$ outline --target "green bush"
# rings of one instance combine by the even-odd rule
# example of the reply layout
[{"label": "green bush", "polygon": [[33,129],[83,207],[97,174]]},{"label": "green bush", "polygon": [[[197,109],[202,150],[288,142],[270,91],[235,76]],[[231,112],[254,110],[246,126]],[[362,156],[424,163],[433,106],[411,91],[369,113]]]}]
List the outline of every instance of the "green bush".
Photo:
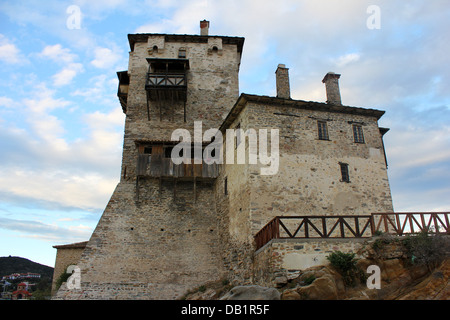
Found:
[{"label": "green bush", "polygon": [[356,266],[357,260],[354,253],[344,253],[340,251],[336,251],[327,256],[327,259],[333,267],[340,273],[343,278],[344,284],[347,286],[355,286],[358,280],[363,281],[364,277],[364,273]]},{"label": "green bush", "polygon": [[434,234],[430,234],[424,231],[420,233],[408,235],[402,240],[403,244],[406,248],[412,263],[419,265],[426,265],[430,272],[435,268],[448,256],[448,252],[450,252],[450,239],[447,235]]}]

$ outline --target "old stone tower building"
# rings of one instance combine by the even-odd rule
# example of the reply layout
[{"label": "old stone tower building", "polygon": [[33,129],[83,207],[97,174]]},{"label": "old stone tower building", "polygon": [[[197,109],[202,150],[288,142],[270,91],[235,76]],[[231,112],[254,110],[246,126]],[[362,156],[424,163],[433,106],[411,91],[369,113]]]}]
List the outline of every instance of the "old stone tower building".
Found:
[{"label": "old stone tower building", "polygon": [[[241,37],[213,36],[208,34],[209,21],[200,21],[200,35],[148,34],[132,34],[128,36],[130,51],[128,71],[118,72],[119,82],[118,96],[126,117],[120,180],[98,224],[76,263],[81,271],[81,288],[59,295],[67,298],[88,299],[177,299],[188,290],[208,282],[226,278],[237,283],[268,283],[275,269],[294,269],[308,264],[308,252],[292,254],[280,251],[280,257],[286,256],[287,261],[271,261],[274,250],[283,250],[270,243],[262,243],[254,237],[276,216],[355,217],[381,211],[393,211],[382,137],[387,130],[377,126],[383,111],[345,106],[341,102],[337,73],[327,73],[323,79],[326,89],[327,103],[291,100],[288,69],[280,64],[275,72],[277,97],[240,94],[238,76],[244,41]],[[192,141],[182,139],[192,152],[182,155],[186,163],[174,163],[172,155],[179,142],[172,135],[178,132],[189,132]],[[207,135],[208,129],[219,129],[213,138]],[[244,162],[238,159],[241,150],[245,151]],[[200,144],[196,138],[201,125]],[[267,146],[267,157],[260,151]],[[224,160],[210,163],[209,158]],[[358,229],[358,221],[352,227]]]}]

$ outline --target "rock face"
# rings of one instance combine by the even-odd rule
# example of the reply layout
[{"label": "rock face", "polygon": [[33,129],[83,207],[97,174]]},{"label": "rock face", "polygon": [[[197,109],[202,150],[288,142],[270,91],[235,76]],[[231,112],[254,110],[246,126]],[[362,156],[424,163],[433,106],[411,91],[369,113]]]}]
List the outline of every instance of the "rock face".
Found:
[{"label": "rock face", "polygon": [[[208,288],[201,294],[195,293],[187,297],[187,299],[254,300],[365,300],[450,300],[450,258],[446,258],[443,262],[431,271],[426,265],[413,264],[401,244],[397,241],[385,242],[380,248],[380,243],[373,245],[374,241],[370,241],[358,254],[360,258],[357,262],[357,268],[363,272],[367,271],[370,265],[379,266],[381,289],[369,289],[364,278],[357,278],[353,287],[346,285],[342,276],[330,265],[312,267],[305,270],[276,275],[275,282],[276,288],[272,288],[253,285],[239,286],[225,288],[216,287],[214,292]],[[364,276],[369,277],[372,273],[368,272]]]},{"label": "rock face", "polygon": [[411,292],[405,294],[398,299],[402,300],[450,300],[450,287],[449,283],[450,269],[450,260],[447,259],[432,274],[411,289]]},{"label": "rock face", "polygon": [[223,300],[280,300],[280,294],[278,290],[274,288],[270,288],[254,285],[248,286],[237,286],[233,288],[220,299]]},{"label": "rock face", "polygon": [[281,296],[281,300],[302,300],[306,299],[311,300],[335,300],[340,298],[345,291],[344,283],[341,276],[337,272],[326,266],[322,266],[308,269],[288,285],[296,287],[284,290]]}]

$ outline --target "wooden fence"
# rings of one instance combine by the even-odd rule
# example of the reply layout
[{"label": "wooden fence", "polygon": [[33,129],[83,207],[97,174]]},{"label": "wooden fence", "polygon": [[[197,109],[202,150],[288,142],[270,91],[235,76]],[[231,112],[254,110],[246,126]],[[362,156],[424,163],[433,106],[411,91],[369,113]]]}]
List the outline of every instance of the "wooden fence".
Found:
[{"label": "wooden fence", "polygon": [[443,212],[425,213],[419,212],[417,213],[374,213],[370,215],[324,216],[276,216],[265,225],[255,236],[256,247],[259,249],[272,239],[287,239],[294,238],[298,239],[317,238],[367,238],[377,234],[377,232],[385,232],[403,235],[407,233],[425,232],[441,233],[450,234],[449,219],[449,212]]}]

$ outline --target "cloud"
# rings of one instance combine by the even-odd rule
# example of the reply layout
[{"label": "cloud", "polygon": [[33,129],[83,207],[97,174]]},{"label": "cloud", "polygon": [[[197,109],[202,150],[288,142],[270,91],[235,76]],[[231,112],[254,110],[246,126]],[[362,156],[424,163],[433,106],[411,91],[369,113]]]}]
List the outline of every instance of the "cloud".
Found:
[{"label": "cloud", "polygon": [[21,51],[4,36],[5,35],[0,34],[0,60],[10,64],[15,64],[22,63],[22,64],[27,61],[20,52]]},{"label": "cloud", "polygon": [[82,64],[78,63],[70,63],[70,64],[52,77],[54,81],[55,82],[53,82],[55,86],[63,86],[68,84],[72,82],[72,81],[76,75],[84,70]]},{"label": "cloud", "polygon": [[54,243],[63,243],[84,241],[90,237],[92,231],[92,227],[81,225],[69,227],[62,227],[52,224],[48,224],[34,220],[28,220],[12,219],[0,217],[0,228],[17,232],[23,236],[37,240],[42,240]]},{"label": "cloud", "polygon": [[2,96],[0,98],[0,106],[8,108],[12,107],[14,104],[14,100],[8,97]]},{"label": "cloud", "polygon": [[94,53],[95,55],[95,59],[91,61],[92,65],[98,68],[106,69],[107,68],[111,68],[121,59],[121,55],[108,48],[105,48],[99,47],[95,49]]},{"label": "cloud", "polygon": [[116,89],[118,85],[118,81],[117,77],[112,78],[107,74],[100,74],[95,76],[88,80],[86,87],[75,90],[72,94],[74,96],[80,96],[84,98],[87,102],[99,104],[104,105],[117,105],[117,93]]},{"label": "cloud", "polygon": [[334,64],[339,68],[345,67],[348,64],[353,62],[357,62],[360,58],[360,54],[356,53],[350,53],[341,56],[334,60]]},{"label": "cloud", "polygon": [[42,58],[46,58],[51,60],[58,64],[63,65],[63,69],[56,74],[52,76],[53,84],[58,87],[70,84],[75,77],[80,73],[84,71],[83,64],[74,62],[79,58],[76,54],[71,53],[71,51],[67,48],[63,48],[61,44],[56,44],[54,45],[47,45],[42,51],[39,55]]},{"label": "cloud", "polygon": [[50,59],[56,62],[67,63],[72,63],[76,58],[77,60],[77,55],[71,53],[69,49],[65,48],[63,48],[61,44],[57,44],[53,45],[48,45],[44,48],[40,54],[41,57],[45,57]]},{"label": "cloud", "polygon": [[[57,89],[50,89],[43,83],[35,83],[29,90],[29,97],[16,101],[17,108],[14,110],[21,120],[17,123],[5,122],[0,128],[0,160],[2,164],[0,171],[0,198],[7,203],[30,203],[36,203],[40,207],[67,208],[79,208],[83,210],[98,210],[103,209],[117,184],[120,165],[124,117],[119,104],[116,100],[116,107],[103,112],[97,111],[85,113],[81,108],[77,113],[83,134],[73,140],[67,138],[68,124],[61,116],[67,115],[68,107],[73,106],[74,102],[57,96]],[[3,96],[1,100],[7,103],[12,99]],[[97,93],[100,97],[106,95],[103,91]],[[104,86],[110,82],[105,78]]]}]

